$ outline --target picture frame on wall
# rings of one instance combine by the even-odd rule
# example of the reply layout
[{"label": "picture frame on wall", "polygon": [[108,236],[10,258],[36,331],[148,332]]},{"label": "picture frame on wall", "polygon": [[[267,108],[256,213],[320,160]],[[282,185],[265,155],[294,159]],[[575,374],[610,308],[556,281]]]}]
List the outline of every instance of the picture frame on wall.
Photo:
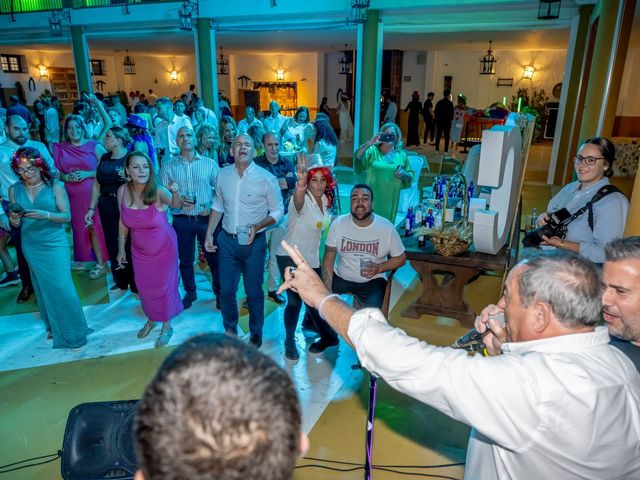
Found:
[{"label": "picture frame on wall", "polygon": [[500,87],[509,87],[513,86],[513,78],[498,78],[497,82],[497,86]]}]

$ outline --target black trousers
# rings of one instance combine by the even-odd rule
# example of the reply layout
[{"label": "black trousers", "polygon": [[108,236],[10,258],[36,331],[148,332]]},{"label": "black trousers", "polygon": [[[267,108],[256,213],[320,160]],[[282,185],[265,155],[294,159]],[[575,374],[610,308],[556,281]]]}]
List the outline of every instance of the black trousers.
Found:
[{"label": "black trousers", "polygon": [[103,229],[105,242],[110,262],[112,275],[116,286],[122,290],[131,289],[132,292],[137,293],[137,289],[134,278],[133,265],[131,255],[131,237],[129,234],[125,247],[127,262],[124,267],[119,269],[117,260],[118,250],[119,223],[120,215],[116,194],[100,194],[97,205],[99,214]]},{"label": "black trousers", "polygon": [[[303,302],[299,295],[288,288],[286,291],[287,297],[287,304],[284,314],[285,331],[287,340],[293,340]],[[321,339],[331,342],[338,339],[338,335],[327,322],[320,317],[318,310],[307,305],[306,308],[310,315],[312,323],[316,330],[320,335]],[[295,264],[291,258],[287,256],[277,256],[278,265],[283,279],[285,274],[286,267],[295,267]],[[313,268],[318,275],[321,275],[321,268]]]},{"label": "black trousers", "polygon": [[[16,228],[12,225],[10,225],[10,230],[9,234],[12,242],[16,250],[16,254],[18,266],[20,273],[21,282],[23,288],[28,287],[33,289],[33,286],[29,266],[23,254],[21,242],[21,231],[20,227]],[[8,213],[8,208],[9,202],[4,200],[2,202],[4,211]]]},{"label": "black trousers", "polygon": [[343,279],[334,273],[332,283],[332,292],[340,294],[352,294],[357,298],[362,308],[372,307],[373,308],[381,308],[384,301],[384,296],[387,284],[386,278],[376,278],[362,283],[354,282]]},{"label": "black trousers", "polygon": [[435,123],[433,117],[429,116],[424,117],[425,125],[423,143],[427,143],[428,137],[431,142],[435,141],[434,140],[435,132]]},{"label": "black trousers", "polygon": [[436,133],[435,150],[439,152],[439,146],[441,137],[444,136],[444,152],[449,150],[450,137],[450,133],[452,124],[451,120],[447,122],[436,122]]}]

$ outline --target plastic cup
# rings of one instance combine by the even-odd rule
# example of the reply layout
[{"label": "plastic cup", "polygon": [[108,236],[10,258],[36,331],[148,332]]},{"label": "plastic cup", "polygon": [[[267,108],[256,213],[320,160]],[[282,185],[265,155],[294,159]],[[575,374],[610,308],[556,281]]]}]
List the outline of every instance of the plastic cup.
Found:
[{"label": "plastic cup", "polygon": [[375,266],[376,262],[366,258],[361,258],[360,261],[360,275],[364,277],[365,277],[365,274],[370,268]]},{"label": "plastic cup", "polygon": [[238,226],[236,231],[237,239],[239,245],[249,245],[249,243],[250,225],[241,225],[243,226]]}]

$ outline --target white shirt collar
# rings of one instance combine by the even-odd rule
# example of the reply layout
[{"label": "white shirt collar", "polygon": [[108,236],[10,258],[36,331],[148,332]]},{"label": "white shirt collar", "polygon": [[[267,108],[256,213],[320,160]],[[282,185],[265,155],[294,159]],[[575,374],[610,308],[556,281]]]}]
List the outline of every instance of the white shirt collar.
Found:
[{"label": "white shirt collar", "polygon": [[571,334],[535,340],[520,342],[507,342],[502,345],[503,351],[518,354],[522,354],[531,352],[550,353],[565,351],[573,351],[586,349],[591,347],[603,345],[608,343],[610,339],[608,329],[603,326],[599,326],[592,332]]}]

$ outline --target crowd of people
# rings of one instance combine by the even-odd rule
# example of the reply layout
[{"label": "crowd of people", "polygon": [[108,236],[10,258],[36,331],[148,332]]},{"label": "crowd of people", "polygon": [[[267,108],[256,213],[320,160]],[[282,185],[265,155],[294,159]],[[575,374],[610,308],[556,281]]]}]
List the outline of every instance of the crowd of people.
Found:
[{"label": "crowd of people", "polygon": [[[162,348],[170,342],[176,317],[198,300],[194,266],[198,254],[209,267],[215,307],[221,314],[225,335],[200,336],[185,343],[168,358],[145,393],[135,426],[141,478],[182,478],[182,471],[202,472],[205,477],[235,470],[257,478],[287,478],[308,440],[300,432],[300,410],[289,375],[260,353],[264,320],[263,272],[268,268],[267,299],[284,305],[284,356],[294,363],[300,356],[295,336],[304,303],[306,327],[318,336],[307,351],[315,355],[338,345],[340,336],[355,349],[363,367],[385,379],[393,387],[473,427],[467,454],[467,478],[637,478],[640,474],[640,253],[640,237],[622,238],[629,204],[623,194],[608,187],[616,150],[609,140],[595,137],[581,144],[574,159],[577,180],[560,190],[537,221],[542,227],[563,207],[574,216],[563,235],[542,236],[543,244],[555,250],[525,257],[509,272],[500,302],[486,307],[475,321],[489,358],[426,344],[389,325],[381,312],[389,275],[407,262],[402,241],[393,224],[399,192],[413,179],[399,127],[388,117],[378,133],[354,151],[357,170],[366,172],[366,182],[351,187],[348,213],[335,216],[335,136],[326,113],[320,110],[312,123],[307,107],[299,107],[292,118],[281,115],[278,103],[271,101],[268,115],[260,120],[251,106],[239,121],[204,108],[193,87],[177,101],[131,93],[128,112],[118,96],[106,105],[93,95],[85,95],[58,129],[46,125],[48,98],[33,112],[16,106],[7,117],[0,152],[0,258],[6,271],[1,286],[23,284],[16,301],[25,302],[35,293],[45,331],[54,348],[82,349],[90,332],[70,270],[81,270],[95,281],[111,270],[113,289],[137,294],[147,319],[136,335],[143,339],[161,324],[155,345]],[[252,348],[237,341],[239,316],[237,292],[241,276],[244,283]],[[420,142],[415,122],[428,110],[440,111],[438,105],[425,107],[414,94],[406,143]],[[456,115],[453,106],[446,104],[447,117],[432,117],[437,136],[445,135],[445,151]],[[41,114],[46,122],[39,141],[29,139],[29,126]],[[225,388],[194,387],[193,378],[209,378]],[[339,296],[351,293],[361,309],[356,311]],[[9,238],[16,248],[17,268],[7,250]],[[158,434],[180,440],[156,442]],[[72,233],[72,246],[64,229],[68,223]],[[324,257],[320,243],[326,231]]]}]

